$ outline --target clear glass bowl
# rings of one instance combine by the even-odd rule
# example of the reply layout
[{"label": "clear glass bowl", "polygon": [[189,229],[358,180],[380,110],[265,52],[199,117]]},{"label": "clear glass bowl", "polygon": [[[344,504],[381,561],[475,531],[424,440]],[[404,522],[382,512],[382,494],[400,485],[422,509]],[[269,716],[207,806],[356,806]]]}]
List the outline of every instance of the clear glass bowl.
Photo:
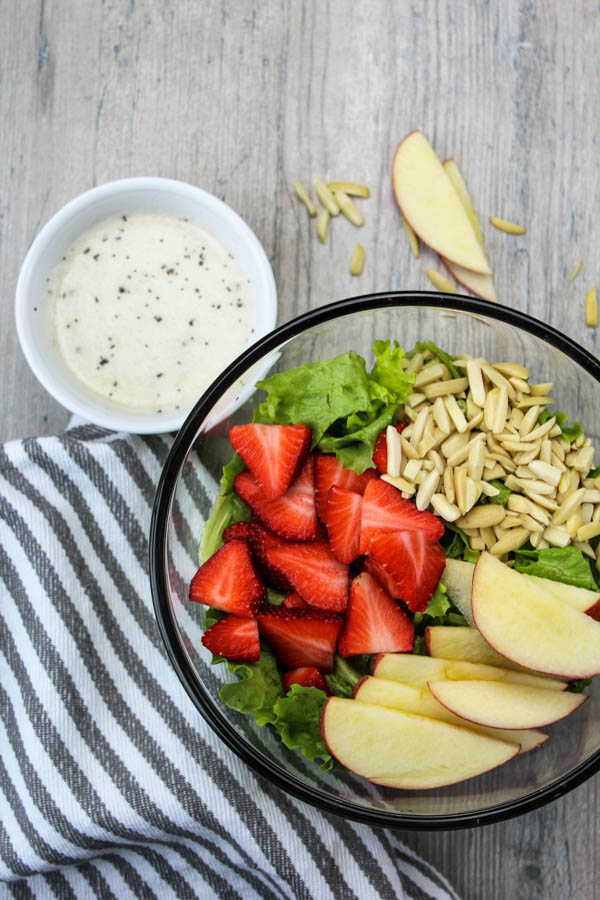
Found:
[{"label": "clear glass bowl", "polygon": [[224,742],[252,768],[284,790],[327,811],[378,826],[419,829],[446,829],[479,825],[529,811],[565,793],[600,769],[600,678],[594,681],[589,701],[565,721],[549,727],[550,739],[541,747],[479,777],[445,788],[426,791],[402,791],[379,787],[344,770],[325,773],[299,753],[285,748],[268,726],[259,729],[250,718],[225,707],[217,694],[222,683],[232,678],[223,666],[210,667],[210,654],[200,645],[205,607],[188,601],[189,583],[198,566],[198,547],[205,521],[216,493],[222,467],[232,456],[227,434],[231,424],[250,421],[253,409],[265,395],[252,386],[259,377],[316,360],[330,358],[353,348],[370,360],[373,339],[396,339],[407,349],[418,340],[431,339],[451,353],[467,352],[494,361],[517,361],[527,365],[536,381],[553,381],[555,405],[583,423],[587,435],[600,447],[600,362],[568,338],[520,312],[483,301],[455,295],[401,292],[370,295],[335,303],[299,317],[268,335],[236,360],[200,399],[176,438],[158,485],[150,538],[150,559],[152,590],[158,623],[172,662],[193,703]]}]

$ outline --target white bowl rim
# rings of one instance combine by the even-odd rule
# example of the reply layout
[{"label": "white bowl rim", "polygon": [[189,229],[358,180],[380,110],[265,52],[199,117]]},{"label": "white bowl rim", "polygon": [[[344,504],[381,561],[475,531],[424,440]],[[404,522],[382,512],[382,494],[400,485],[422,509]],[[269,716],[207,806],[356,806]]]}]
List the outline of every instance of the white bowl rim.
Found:
[{"label": "white bowl rim", "polygon": [[[260,278],[260,300],[265,309],[266,327],[256,334],[257,342],[276,326],[277,314],[277,291],[272,269],[265,251],[257,236],[244,219],[227,204],[210,192],[181,180],[150,176],[136,176],[113,180],[94,187],[76,196],[57,211],[45,224],[31,243],[20,270],[15,293],[15,314],[17,333],[21,348],[32,371],[44,388],[66,409],[88,421],[111,430],[140,434],[153,434],[171,432],[179,429],[189,414],[189,409],[169,411],[161,414],[130,410],[116,406],[112,409],[95,408],[92,401],[88,404],[71,395],[62,388],[37,352],[35,340],[27,322],[26,311],[33,275],[40,256],[50,241],[74,216],[107,197],[154,190],[192,200],[214,212],[217,218],[227,221],[244,240],[257,262]],[[99,397],[98,404],[106,402]]]}]

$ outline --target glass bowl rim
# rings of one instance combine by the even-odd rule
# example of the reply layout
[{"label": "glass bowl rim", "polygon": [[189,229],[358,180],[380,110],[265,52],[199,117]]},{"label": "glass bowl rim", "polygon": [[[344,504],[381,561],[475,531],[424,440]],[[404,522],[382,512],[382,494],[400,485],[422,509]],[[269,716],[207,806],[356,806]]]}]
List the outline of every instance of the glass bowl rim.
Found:
[{"label": "glass bowl rim", "polygon": [[163,468],[156,493],[149,536],[149,567],[152,597],[158,626],[170,660],[185,690],[204,719],[226,745],[257,773],[283,790],[323,811],[377,827],[420,830],[449,830],[493,823],[532,811],[558,798],[582,783],[600,770],[600,748],[566,775],[516,800],[505,801],[479,810],[458,813],[418,815],[370,809],[330,795],[273,766],[238,733],[233,730],[224,715],[215,707],[180,645],[171,613],[166,585],[166,565],[165,552],[168,521],[177,480],[186,456],[201,424],[225,390],[250,367],[267,354],[303,331],[341,316],[376,309],[411,307],[429,307],[484,316],[515,326],[546,342],[580,365],[600,384],[600,361],[570,338],[549,325],[518,310],[469,296],[429,291],[389,291],[362,295],[328,304],[300,315],[275,329],[243,352],[212,384],[199,399],[176,436]]}]

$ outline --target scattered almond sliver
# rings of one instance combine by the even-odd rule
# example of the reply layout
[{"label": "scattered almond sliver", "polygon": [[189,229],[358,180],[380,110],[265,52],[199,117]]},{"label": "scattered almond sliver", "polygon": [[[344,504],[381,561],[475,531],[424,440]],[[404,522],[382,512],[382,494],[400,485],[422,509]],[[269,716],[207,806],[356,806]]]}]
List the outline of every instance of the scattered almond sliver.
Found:
[{"label": "scattered almond sliver", "polygon": [[585,299],[586,323],[589,327],[597,327],[598,323],[597,291],[595,286],[588,291]]},{"label": "scattered almond sliver", "polygon": [[350,270],[350,274],[353,276],[357,276],[361,274],[364,266],[365,258],[365,251],[361,244],[357,243],[354,248],[351,259]]},{"label": "scattered almond sliver", "polygon": [[436,288],[441,291],[448,293],[458,293],[458,291],[454,284],[445,276],[441,273],[429,267],[426,271],[427,276]]},{"label": "scattered almond sliver", "polygon": [[317,216],[317,210],[312,201],[304,185],[299,180],[295,180],[294,187],[298,197],[306,207],[311,217]]},{"label": "scattered almond sliver", "polygon": [[415,258],[418,258],[420,254],[420,246],[419,239],[409,223],[404,216],[402,218],[403,224],[412,253]]},{"label": "scattered almond sliver", "polygon": [[516,235],[521,235],[526,233],[526,229],[522,226],[516,223],[494,216],[490,216],[489,220],[492,225],[503,232]]},{"label": "scattered almond sliver", "polygon": [[333,192],[341,191],[348,195],[356,196],[366,198],[370,198],[370,189],[366,186],[356,183],[341,181],[331,182],[328,185],[329,189]]},{"label": "scattered almond sliver", "polygon": [[330,219],[330,214],[327,209],[322,209],[317,218],[317,231],[319,239],[324,244],[326,240],[326,237]]},{"label": "scattered almond sliver", "polygon": [[341,190],[336,190],[334,193],[335,199],[341,211],[352,224],[358,227],[362,226],[364,223],[364,218],[348,194]]},{"label": "scattered almond sliver", "polygon": [[572,274],[570,278],[571,282],[575,280],[579,274],[581,270],[583,261],[581,256],[576,263]]},{"label": "scattered almond sliver", "polygon": [[[405,370],[415,373],[415,385],[403,408],[408,424],[401,434],[389,432],[392,470],[385,478],[408,498],[415,498],[419,509],[429,508],[448,522],[456,522],[468,537],[473,549],[486,549],[502,559],[529,540],[537,548],[580,543],[582,552],[594,557],[600,571],[600,546],[596,552],[588,542],[600,533],[600,480],[588,477],[594,465],[594,449],[589,438],[582,435],[569,444],[553,416],[539,424],[539,415],[549,401],[550,383],[529,384],[529,369],[515,362],[492,363],[463,354],[453,360],[465,377],[453,379],[449,369],[430,350],[404,360]],[[498,480],[511,490],[506,507],[496,503],[476,505],[483,494],[493,499],[501,491],[490,481]]]}]

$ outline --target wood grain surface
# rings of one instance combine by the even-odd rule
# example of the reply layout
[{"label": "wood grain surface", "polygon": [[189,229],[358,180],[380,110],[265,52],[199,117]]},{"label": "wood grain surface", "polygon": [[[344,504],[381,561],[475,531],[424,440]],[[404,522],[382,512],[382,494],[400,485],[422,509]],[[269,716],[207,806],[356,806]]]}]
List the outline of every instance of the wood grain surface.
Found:
[{"label": "wood grain surface", "polygon": [[[480,214],[501,301],[547,321],[597,354],[597,332],[584,326],[584,295],[598,278],[599,141],[600,131],[600,4],[591,0],[454,0],[344,0],[253,3],[235,0],[3,0],[0,60],[0,360],[3,394],[0,439],[50,433],[62,429],[69,417],[35,381],[19,348],[14,326],[13,299],[19,268],[32,239],[52,214],[80,191],[117,177],[148,174],[184,179],[213,192],[235,208],[258,234],[273,265],[279,293],[279,322],[327,302],[373,290],[430,288],[424,269],[440,265],[431,253],[412,259],[390,189],[390,164],[397,141],[413,128],[422,128],[442,158],[453,155],[463,171]],[[583,900],[600,896],[600,836],[597,811],[598,775],[562,799],[522,818],[482,829],[442,834],[403,834],[403,839],[440,867],[464,898]],[[357,180],[371,185],[372,198],[360,202],[367,224],[358,232],[348,221],[334,220],[325,247],[292,189],[296,177],[309,184],[319,177]],[[506,236],[486,223],[491,213],[526,224],[524,237]],[[350,255],[357,239],[365,246],[367,264],[360,279],[349,276]],[[573,283],[568,279],[579,256],[583,271]]]}]

